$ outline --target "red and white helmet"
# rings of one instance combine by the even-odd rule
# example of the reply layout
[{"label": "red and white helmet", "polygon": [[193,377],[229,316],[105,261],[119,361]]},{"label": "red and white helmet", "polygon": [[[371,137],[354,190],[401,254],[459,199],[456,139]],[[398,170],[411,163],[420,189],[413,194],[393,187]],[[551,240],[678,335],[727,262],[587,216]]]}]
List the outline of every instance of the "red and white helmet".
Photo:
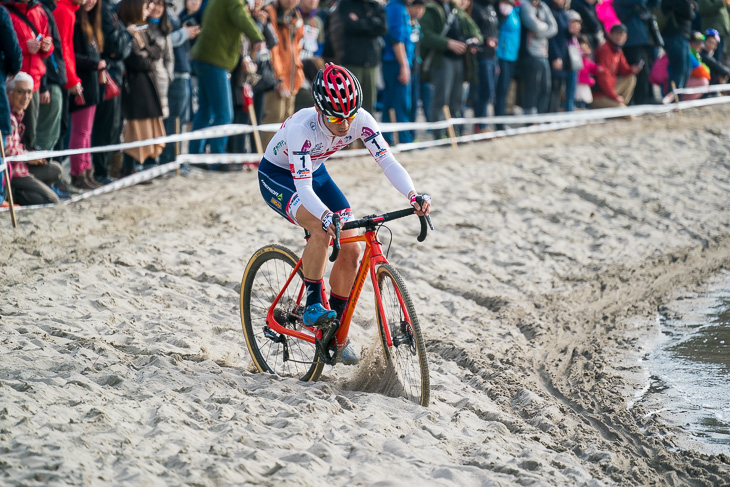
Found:
[{"label": "red and white helmet", "polygon": [[349,70],[339,65],[329,64],[315,76],[312,86],[312,93],[315,105],[327,116],[347,118],[355,114],[362,105],[362,91],[359,81]]}]

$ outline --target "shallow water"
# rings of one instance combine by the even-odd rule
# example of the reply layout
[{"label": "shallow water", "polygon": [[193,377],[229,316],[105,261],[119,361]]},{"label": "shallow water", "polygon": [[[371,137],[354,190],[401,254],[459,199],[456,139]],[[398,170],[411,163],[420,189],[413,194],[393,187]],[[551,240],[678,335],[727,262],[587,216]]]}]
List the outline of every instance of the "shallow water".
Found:
[{"label": "shallow water", "polygon": [[648,389],[635,401],[653,414],[658,414],[674,425],[681,426],[700,447],[710,453],[724,453],[730,456],[730,274],[723,274],[705,293],[687,295],[669,304],[658,317],[661,335],[652,345],[645,356],[642,364],[649,377]]}]

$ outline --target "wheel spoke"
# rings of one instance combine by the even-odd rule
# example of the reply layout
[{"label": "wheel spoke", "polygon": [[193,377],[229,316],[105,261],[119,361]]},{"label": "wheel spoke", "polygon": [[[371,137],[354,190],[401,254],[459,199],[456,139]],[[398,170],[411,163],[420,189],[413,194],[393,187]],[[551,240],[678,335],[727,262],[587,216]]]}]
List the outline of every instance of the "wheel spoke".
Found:
[{"label": "wheel spoke", "polygon": [[[271,245],[263,252],[259,251],[246,268],[241,288],[241,314],[246,342],[253,360],[259,369],[288,377],[295,377],[305,380],[316,380],[321,373],[322,367],[316,360],[316,350],[314,344],[294,337],[284,336],[273,330],[265,333],[264,328],[268,326],[267,321],[268,311],[290,276],[298,259],[289,249],[276,245]],[[276,318],[280,325],[301,331],[301,324],[290,317],[297,304],[296,300],[302,285],[301,273],[292,279],[276,306]],[[289,352],[285,359],[285,349]]]},{"label": "wheel spoke", "polygon": [[[430,397],[428,369],[424,346],[416,314],[408,293],[399,274],[389,264],[378,267],[377,278],[383,309],[383,317],[378,309],[378,315],[381,338],[388,364],[394,373],[401,389],[399,393],[423,405],[428,405]],[[387,345],[384,327],[389,329],[392,342],[392,347]]]}]

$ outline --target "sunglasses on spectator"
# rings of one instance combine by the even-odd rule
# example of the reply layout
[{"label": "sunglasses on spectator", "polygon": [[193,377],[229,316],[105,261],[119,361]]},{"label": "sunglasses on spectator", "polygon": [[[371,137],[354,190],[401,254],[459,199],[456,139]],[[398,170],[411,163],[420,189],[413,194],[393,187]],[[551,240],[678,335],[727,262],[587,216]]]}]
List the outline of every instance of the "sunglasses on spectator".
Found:
[{"label": "sunglasses on spectator", "polygon": [[[342,124],[345,120],[345,118],[336,117],[331,116],[327,116],[328,123],[329,122],[335,124]],[[357,112],[349,117],[345,117],[349,121],[351,121],[355,119]]]}]

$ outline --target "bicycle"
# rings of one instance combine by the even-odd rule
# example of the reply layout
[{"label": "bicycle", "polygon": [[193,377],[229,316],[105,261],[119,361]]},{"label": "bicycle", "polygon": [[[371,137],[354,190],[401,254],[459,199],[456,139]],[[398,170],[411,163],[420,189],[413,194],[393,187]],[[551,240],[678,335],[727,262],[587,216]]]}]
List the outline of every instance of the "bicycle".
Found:
[{"label": "bicycle", "polygon": [[[354,311],[368,276],[373,284],[378,330],[387,366],[397,379],[396,392],[424,406],[429,406],[430,390],[427,357],[419,323],[415,309],[401,276],[387,260],[377,236],[378,230],[387,222],[415,214],[413,207],[380,215],[372,215],[342,224],[342,230],[365,228],[364,234],[339,239],[340,221],[336,221],[336,237],[329,243],[333,248],[329,261],[335,262],[341,243],[363,242],[365,247],[341,322],[336,320],[326,329],[308,327],[301,321],[306,297],[300,259],[292,250],[277,244],[266,245],[255,252],[249,261],[243,275],[240,296],[240,307],[243,331],[249,352],[258,371],[289,377],[296,377],[304,381],[318,381],[325,366],[337,364],[337,352],[347,344],[347,337]],[[420,216],[421,230],[417,238],[419,242],[426,238],[427,225],[433,228],[429,217]],[[328,303],[323,289],[323,303]]]}]

